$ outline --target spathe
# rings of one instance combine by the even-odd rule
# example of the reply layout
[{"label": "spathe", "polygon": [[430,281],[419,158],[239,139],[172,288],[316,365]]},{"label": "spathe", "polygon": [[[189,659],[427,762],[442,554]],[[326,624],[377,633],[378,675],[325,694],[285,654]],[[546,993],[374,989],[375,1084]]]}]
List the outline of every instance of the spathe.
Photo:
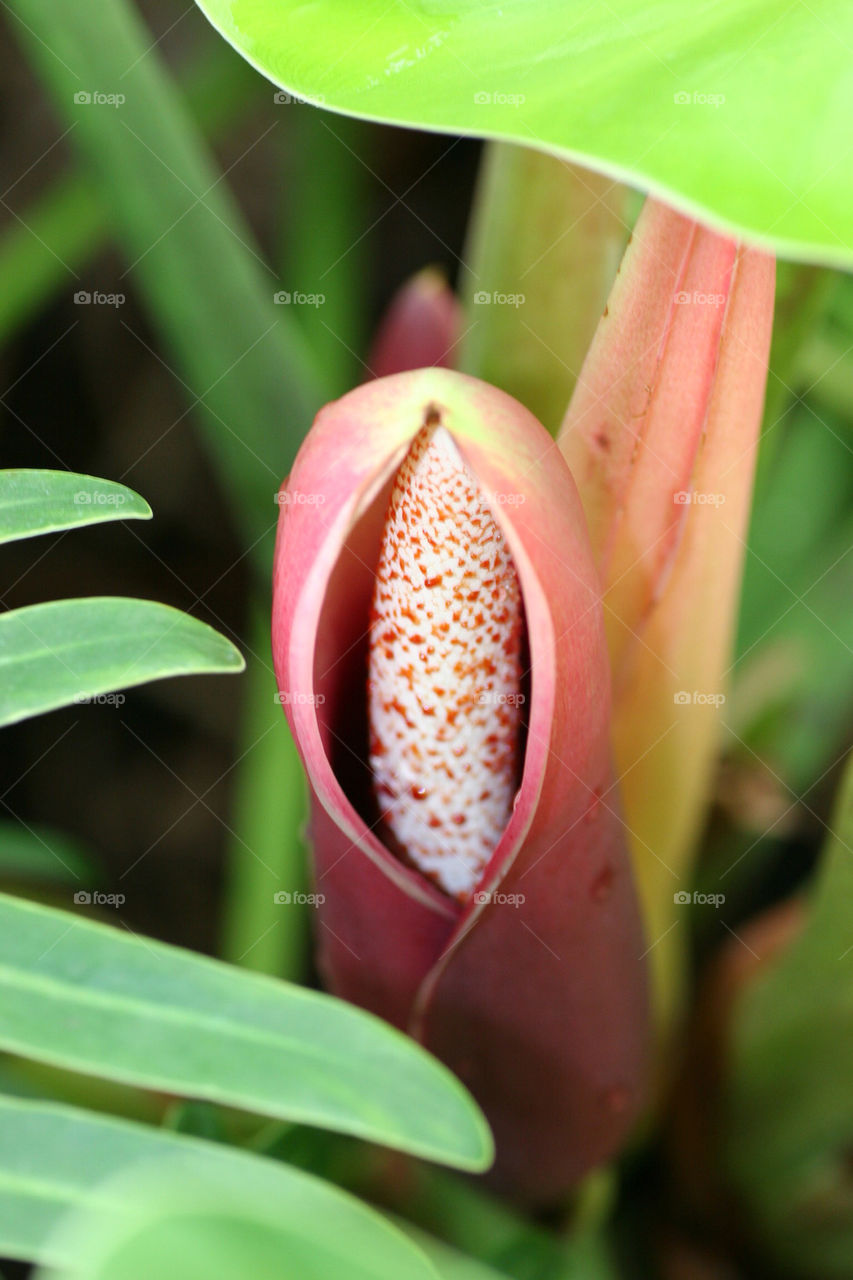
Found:
[{"label": "spathe", "polygon": [[[647,1032],[644,944],[609,758],[610,707],[608,666],[597,581],[580,502],[568,469],[544,428],[509,396],[473,379],[438,368],[371,381],[320,412],[283,489],[274,583],[273,644],[279,688],[312,791],[312,836],[318,889],[326,896],[319,910],[319,963],[330,989],[406,1028],[460,1075],[487,1111],[498,1142],[497,1180],[510,1192],[531,1201],[555,1198],[621,1144],[643,1099]],[[445,426],[482,489],[511,549],[523,594],[531,667],[528,730],[522,780],[512,817],[471,900],[460,906],[394,857],[372,831],[366,779],[365,668],[369,599],[389,487],[410,441],[428,418]]]}]

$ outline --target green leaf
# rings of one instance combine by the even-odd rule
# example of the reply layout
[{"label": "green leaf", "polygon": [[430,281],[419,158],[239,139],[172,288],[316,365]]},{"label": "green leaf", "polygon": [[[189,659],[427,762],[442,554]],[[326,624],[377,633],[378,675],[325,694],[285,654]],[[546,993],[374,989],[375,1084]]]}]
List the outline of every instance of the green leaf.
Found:
[{"label": "green leaf", "polygon": [[[0,1255],[58,1265],[66,1276],[125,1278],[156,1275],[162,1280],[218,1280],[225,1277],[273,1274],[287,1280],[321,1276],[333,1280],[435,1280],[435,1273],[417,1249],[391,1224],[347,1194],[291,1167],[201,1141],[54,1105],[0,1098]],[[160,1252],[168,1242],[172,1253]]]},{"label": "green leaf", "polygon": [[178,610],[150,601],[125,598],[93,597],[29,606],[0,615],[0,727],[62,706],[97,698],[119,689],[170,676],[218,672],[233,673],[243,669],[244,659],[233,645],[207,625]]},{"label": "green leaf", "polygon": [[853,263],[853,168],[849,163],[853,84],[850,73],[853,9],[846,0],[816,0],[807,6],[783,0],[700,0],[686,21],[683,0],[614,0],[604,5],[584,5],[558,0],[504,0],[500,5],[461,0],[317,0],[197,0],[214,25],[254,65],[278,85],[336,110],[372,119],[449,132],[504,139],[549,151],[650,191],[718,226],[735,228],[788,256],[847,264]]},{"label": "green leaf", "polygon": [[288,109],[288,179],[285,208],[281,212],[281,279],[288,282],[310,282],[310,291],[323,294],[322,306],[302,306],[295,310],[303,334],[324,376],[324,386],[330,399],[344,394],[370,373],[359,357],[369,340],[370,308],[364,304],[369,291],[367,263],[371,241],[366,234],[365,210],[370,207],[369,183],[377,162],[373,154],[379,142],[376,131],[363,124],[299,106]]},{"label": "green leaf", "polygon": [[0,470],[0,543],[68,528],[112,520],[133,518],[150,519],[152,512],[147,502],[132,490],[118,483],[70,472],[35,469]]},{"label": "green leaf", "polygon": [[420,1230],[404,1220],[398,1219],[398,1225],[412,1240],[416,1242],[433,1264],[441,1280],[506,1280],[506,1273],[495,1270],[474,1259],[469,1257],[427,1233]]},{"label": "green leaf", "polygon": [[853,613],[849,607],[853,589],[853,518],[853,480],[843,418],[828,410],[815,411],[808,395],[785,423],[774,430],[785,434],[767,467],[753,511],[746,555],[730,725],[745,748],[745,763],[752,766],[760,756],[790,793],[785,803],[795,803],[836,760],[848,733],[853,702]]},{"label": "green leaf", "polygon": [[[255,545],[258,557],[269,557],[278,513],[273,498],[317,409],[329,398],[321,391],[321,377],[290,307],[274,304],[275,293],[283,287],[259,253],[250,229],[184,106],[160,56],[156,41],[129,0],[87,0],[86,5],[56,5],[55,0],[11,0],[12,27],[53,99],[70,142],[81,151],[88,177],[108,210],[127,263],[125,278],[146,304],[163,343],[163,359],[205,430],[208,447],[239,517],[247,545]],[[118,100],[109,104],[95,100],[96,93]],[[135,331],[136,340],[144,347],[147,335]]]},{"label": "green leaf", "polygon": [[745,1218],[785,1272],[845,1280],[850,1274],[850,1243],[853,1238],[853,1203],[850,1196],[849,1165],[853,1134],[853,925],[850,908],[853,897],[853,757],[846,773],[831,823],[817,881],[806,907],[804,931],[779,956],[766,962],[743,994],[735,1012],[731,1060],[728,1064],[724,1153],[730,1174],[746,1204]]},{"label": "green leaf", "polygon": [[91,883],[93,867],[90,857],[78,841],[62,832],[41,825],[31,826],[11,821],[0,822],[0,875],[5,881],[16,880],[62,883]]},{"label": "green leaf", "polygon": [[[16,330],[30,322],[58,293],[66,291],[75,277],[87,267],[109,236],[109,217],[88,176],[72,171],[59,175],[21,211],[20,218],[10,222],[0,237],[0,277],[5,285],[0,293],[0,344],[4,344]],[[238,121],[263,90],[261,81],[218,39],[182,68],[183,99],[201,129],[217,138]]]},{"label": "green leaf", "polygon": [[491,1158],[491,1142],[484,1119],[461,1084],[420,1046],[378,1019],[339,1000],[56,911],[0,896],[0,1045],[12,1052],[109,1079],[237,1107],[273,1117],[331,1128],[463,1168],[483,1169]]}]

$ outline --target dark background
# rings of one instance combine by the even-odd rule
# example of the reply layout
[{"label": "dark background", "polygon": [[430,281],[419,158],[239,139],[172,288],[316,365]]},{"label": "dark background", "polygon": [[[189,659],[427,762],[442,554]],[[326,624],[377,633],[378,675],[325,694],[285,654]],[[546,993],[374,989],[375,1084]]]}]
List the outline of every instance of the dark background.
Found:
[{"label": "dark background", "polygon": [[[142,309],[120,252],[106,239],[76,279],[65,273],[48,304],[2,343],[0,362],[3,467],[58,467],[121,480],[145,496],[155,512],[152,522],[117,523],[5,547],[0,602],[5,609],[68,595],[122,594],[162,600],[209,622],[239,644],[246,634],[247,562],[216,479],[186,409],[186,394]],[[102,891],[126,893],[121,920],[136,930],[203,950],[216,950],[222,861],[242,687],[241,680],[195,677],[127,691],[123,706],[86,706],[55,712],[6,731],[0,740],[4,816],[57,825],[80,837],[97,857]],[[426,263],[437,263],[454,278],[462,245],[480,147],[474,142],[351,122],[324,115],[358,184],[360,240],[339,270],[358,271],[363,285],[365,341],[395,287]],[[272,87],[249,71],[246,104],[214,142],[214,152],[270,264],[287,255],[287,214],[296,199],[310,200],[310,190],[298,185],[289,142],[308,106],[274,104]],[[0,236],[27,215],[28,208],[75,159],[56,114],[23,60],[10,17],[0,20],[0,135]],[[219,39],[193,5],[185,13],[166,0],[139,6],[179,82]],[[75,305],[78,289],[127,295],[120,307]]]}]

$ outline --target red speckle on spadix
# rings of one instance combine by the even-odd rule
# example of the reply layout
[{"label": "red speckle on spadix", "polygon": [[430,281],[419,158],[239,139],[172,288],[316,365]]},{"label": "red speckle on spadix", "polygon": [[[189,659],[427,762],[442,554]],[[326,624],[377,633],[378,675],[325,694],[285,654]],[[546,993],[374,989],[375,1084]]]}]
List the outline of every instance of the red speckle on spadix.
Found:
[{"label": "red speckle on spadix", "polygon": [[368,689],[371,764],[374,788],[391,848],[448,893],[462,899],[473,891],[510,817],[518,783],[522,620],[521,592],[511,554],[478,485],[445,427],[427,424],[414,439],[394,482],[383,534],[372,607]]}]

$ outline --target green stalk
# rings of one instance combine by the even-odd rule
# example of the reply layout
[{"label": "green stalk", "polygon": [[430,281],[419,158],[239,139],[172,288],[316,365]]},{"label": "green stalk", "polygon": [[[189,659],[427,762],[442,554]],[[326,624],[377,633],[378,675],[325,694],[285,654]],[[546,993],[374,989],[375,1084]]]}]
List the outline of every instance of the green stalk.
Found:
[{"label": "green stalk", "polygon": [[625,187],[547,154],[505,143],[491,143],[486,148],[469,235],[464,293],[466,311],[460,368],[506,390],[528,407],[553,434],[561,423],[585,355],[603,309],[627,238]]},{"label": "green stalk", "polygon": [[276,683],[269,656],[269,618],[259,610],[253,618],[245,684],[245,695],[235,792],[232,804],[234,832],[227,847],[222,956],[247,968],[298,981],[306,975],[309,922],[305,904],[276,902],[275,893],[297,894],[305,890],[307,878],[305,850],[302,830],[307,811],[304,774],[281,707],[276,698]]},{"label": "green stalk", "polygon": [[404,1216],[403,1229],[421,1232],[488,1267],[515,1280],[615,1280],[607,1231],[613,1191],[612,1174],[594,1175],[579,1189],[563,1230],[547,1230],[476,1182],[337,1134],[277,1122],[261,1128],[250,1145],[255,1152],[284,1161],[342,1187],[396,1215]]},{"label": "green stalk", "polygon": [[577,1230],[564,1235],[552,1234],[477,1187],[442,1171],[422,1168],[404,1210],[418,1226],[482,1262],[519,1280],[611,1280],[615,1274],[608,1243],[599,1230],[579,1222]]},{"label": "green stalk", "polygon": [[316,357],[334,398],[364,379],[367,374],[358,357],[366,345],[365,319],[365,239],[354,222],[353,211],[364,207],[365,178],[369,171],[360,158],[368,149],[371,129],[362,122],[292,103],[280,108],[292,123],[287,136],[289,173],[282,220],[281,278],[285,290],[322,297],[320,305],[303,305],[293,308],[303,334]]}]

